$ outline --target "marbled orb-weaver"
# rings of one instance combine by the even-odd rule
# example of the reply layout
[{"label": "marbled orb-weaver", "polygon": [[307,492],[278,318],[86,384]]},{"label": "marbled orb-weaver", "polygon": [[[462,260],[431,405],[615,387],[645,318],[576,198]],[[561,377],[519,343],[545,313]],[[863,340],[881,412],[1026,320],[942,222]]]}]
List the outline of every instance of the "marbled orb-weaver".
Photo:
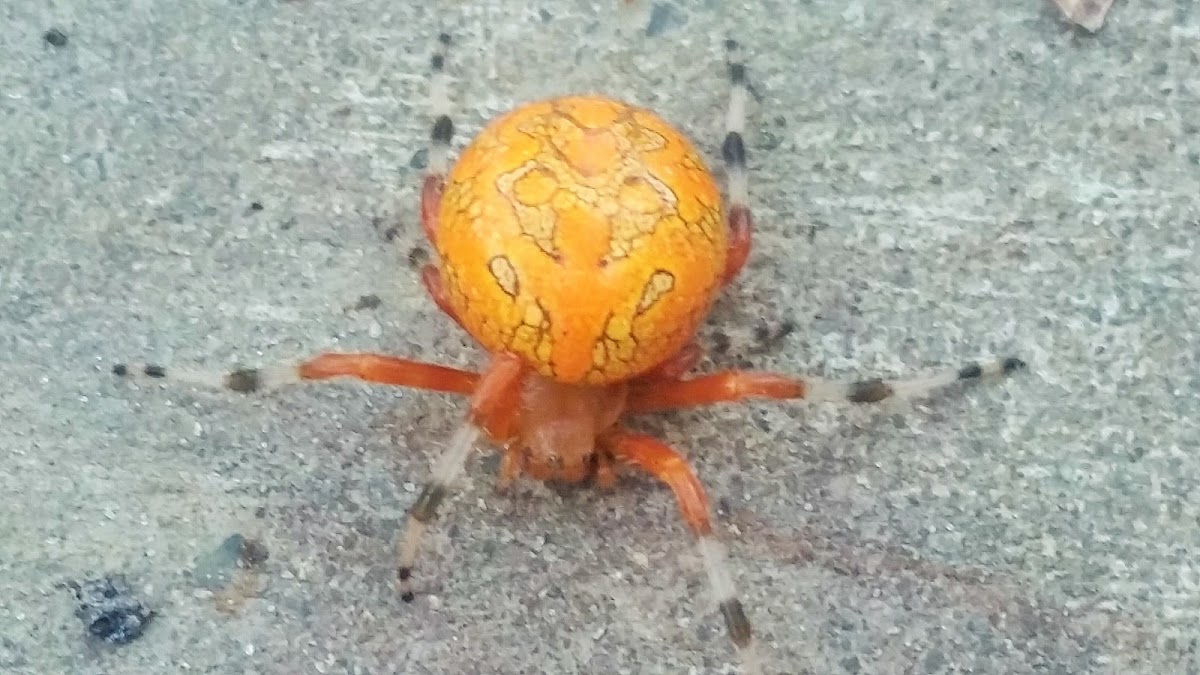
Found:
[{"label": "marbled orb-weaver", "polygon": [[[733,370],[688,377],[702,355],[694,336],[718,292],[735,278],[749,256],[752,224],[743,133],[749,90],[740,48],[732,39],[726,42],[730,90],[723,152],[729,205],[723,207],[717,184],[691,142],[653,112],[601,96],[570,96],[525,104],[488,124],[447,172],[453,130],[444,65],[451,38],[443,33],[432,60],[431,97],[434,114],[428,172],[422,185],[420,211],[424,232],[437,251],[437,262],[423,268],[422,279],[433,301],[491,354],[490,364],[479,373],[372,353],[325,353],[300,363],[207,376],[193,372],[176,376],[245,393],[292,383],[338,377],[459,394],[469,399],[469,409],[413,506],[398,544],[399,585],[403,600],[413,600],[412,571],[422,538],[481,435],[501,449],[500,486],[519,477],[614,486],[618,469],[637,469],[656,477],[673,491],[686,524],[696,538],[708,579],[734,645],[743,652],[752,646],[751,625],[736,594],[723,548],[715,536],[705,489],[683,456],[654,437],[628,431],[620,424],[623,416],[755,398],[872,403],[891,397],[917,397],[954,382],[1013,372],[1025,366],[1016,358],[971,365],[920,379],[845,383],[771,373]],[[115,366],[117,375],[167,377],[162,365]]]}]

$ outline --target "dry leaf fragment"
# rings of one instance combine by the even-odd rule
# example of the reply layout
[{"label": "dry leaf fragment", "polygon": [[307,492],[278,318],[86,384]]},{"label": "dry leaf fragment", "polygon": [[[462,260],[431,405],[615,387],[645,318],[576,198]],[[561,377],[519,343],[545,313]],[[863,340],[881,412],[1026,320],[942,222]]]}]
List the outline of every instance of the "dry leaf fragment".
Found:
[{"label": "dry leaf fragment", "polygon": [[1054,0],[1067,19],[1073,23],[1078,25],[1091,32],[1097,32],[1103,25],[1107,13],[1115,0]]}]

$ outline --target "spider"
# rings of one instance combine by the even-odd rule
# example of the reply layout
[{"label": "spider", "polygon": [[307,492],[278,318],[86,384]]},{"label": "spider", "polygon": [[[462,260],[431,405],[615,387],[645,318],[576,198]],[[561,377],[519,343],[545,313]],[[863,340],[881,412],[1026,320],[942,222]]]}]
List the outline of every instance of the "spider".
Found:
[{"label": "spider", "polygon": [[[468,398],[465,420],[456,428],[409,513],[397,544],[399,592],[405,601],[413,601],[413,569],[424,536],[478,441],[488,439],[501,453],[498,486],[505,487],[518,477],[614,486],[620,470],[643,471],[670,487],[696,544],[731,642],[746,655],[753,642],[751,624],[735,590],[723,546],[716,536],[704,487],[684,456],[658,439],[628,430],[620,423],[628,415],[756,398],[871,403],[892,397],[917,397],[954,382],[1010,373],[1026,365],[1016,357],[969,365],[918,379],[842,382],[736,369],[689,377],[703,353],[694,336],[718,293],[735,279],[750,254],[752,226],[744,134],[749,88],[742,50],[733,39],[725,42],[730,89],[722,154],[726,176],[727,207],[702,157],[687,138],[650,110],[601,96],[567,96],[525,104],[489,123],[450,167],[449,151],[453,135],[445,62],[452,39],[442,33],[431,61],[430,95],[433,113],[428,169],[421,188],[420,221],[438,259],[422,268],[422,282],[436,305],[487,350],[491,358],[481,373],[373,353],[324,353],[299,363],[213,374],[179,372],[172,377],[242,392],[259,392],[294,383],[342,377],[455,394]],[[118,364],[113,371],[120,376],[168,377],[163,366]]]}]

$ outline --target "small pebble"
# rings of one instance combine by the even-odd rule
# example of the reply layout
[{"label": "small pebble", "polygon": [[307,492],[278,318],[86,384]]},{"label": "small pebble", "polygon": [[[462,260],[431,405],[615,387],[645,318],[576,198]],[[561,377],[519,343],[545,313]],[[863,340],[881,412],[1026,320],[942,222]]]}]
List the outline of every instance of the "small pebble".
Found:
[{"label": "small pebble", "polygon": [[83,621],[90,638],[112,645],[124,645],[140,637],[156,613],[148,608],[134,596],[124,579],[119,577],[106,577],[69,585],[80,603],[74,614]]},{"label": "small pebble", "polygon": [[43,36],[44,41],[55,47],[65,47],[68,43],[68,38],[63,32],[56,28],[51,28],[44,33]]}]

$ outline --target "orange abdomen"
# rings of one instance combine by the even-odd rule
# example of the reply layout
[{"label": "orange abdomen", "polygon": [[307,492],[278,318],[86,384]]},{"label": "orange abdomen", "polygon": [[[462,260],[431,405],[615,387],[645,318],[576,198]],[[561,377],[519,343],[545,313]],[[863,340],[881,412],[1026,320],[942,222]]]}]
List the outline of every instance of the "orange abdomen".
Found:
[{"label": "orange abdomen", "polygon": [[719,289],[726,258],[726,235],[719,190],[699,154],[687,139],[650,111],[600,97],[566,97],[528,104],[492,122],[472,141],[448,175],[441,203],[436,245],[440,256],[440,271],[451,306],[467,330],[490,352],[512,352],[527,360],[539,373],[558,382],[600,384],[629,380],[671,356],[693,336]]}]

